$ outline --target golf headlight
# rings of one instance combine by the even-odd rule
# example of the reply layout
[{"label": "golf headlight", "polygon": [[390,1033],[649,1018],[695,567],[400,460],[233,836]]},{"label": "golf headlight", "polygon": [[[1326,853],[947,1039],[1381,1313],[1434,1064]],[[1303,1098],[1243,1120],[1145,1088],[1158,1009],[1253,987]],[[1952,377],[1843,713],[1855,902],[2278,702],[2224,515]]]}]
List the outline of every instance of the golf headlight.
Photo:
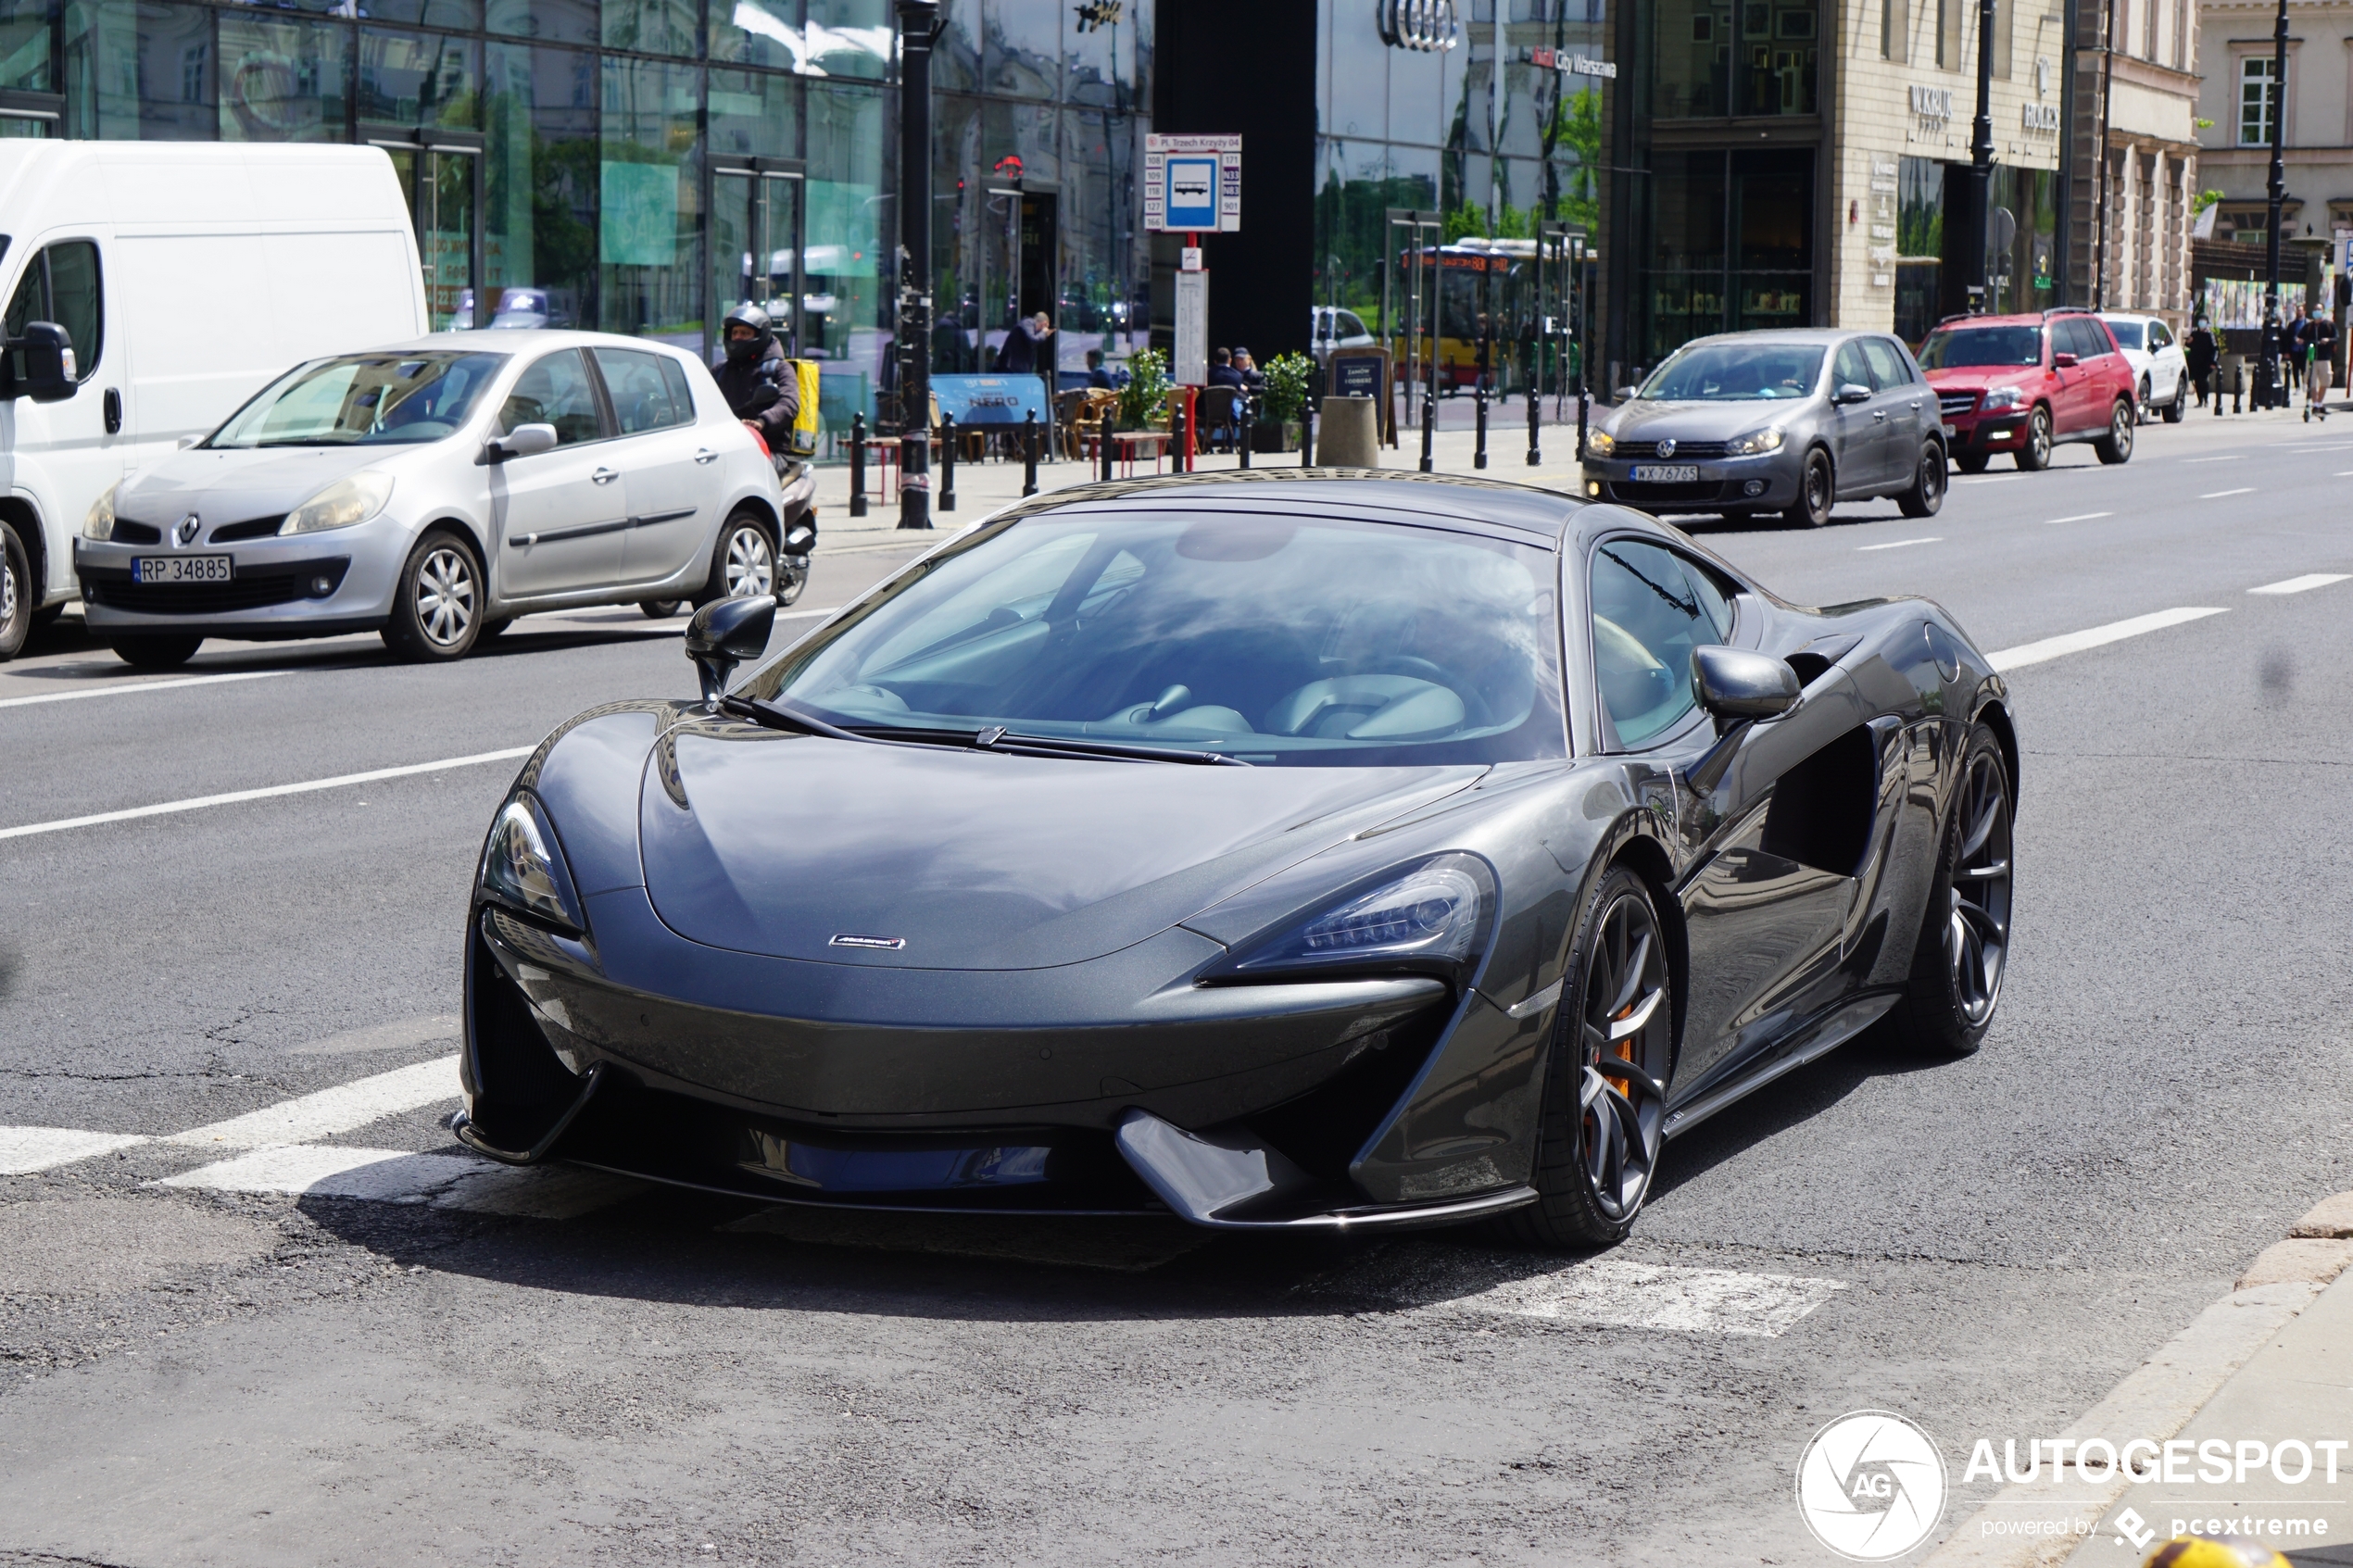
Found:
[{"label": "golf headlight", "polygon": [[2014,386],[2005,386],[1990,389],[1984,395],[1982,406],[1985,410],[1991,410],[2013,408],[2023,402],[2024,395],[2020,388]]},{"label": "golf headlight", "polygon": [[1237,975],[1333,968],[1404,968],[1456,972],[1476,954],[1487,916],[1489,876],[1469,856],[1449,856],[1407,871],[1366,891],[1347,897],[1279,931],[1272,940],[1252,945],[1229,968]]},{"label": "golf headlight", "polygon": [[1734,456],[1758,455],[1779,450],[1784,443],[1784,432],[1779,427],[1768,427],[1730,441],[1728,445],[1728,451]]},{"label": "golf headlight", "polygon": [[82,530],[84,538],[102,541],[110,540],[116,521],[114,503],[118,485],[110,485],[94,499],[88,509]]},{"label": "golf headlight", "polygon": [[524,915],[579,935],[587,927],[555,834],[539,802],[527,791],[517,791],[502,808],[492,827],[484,852],[478,882],[482,896]]},{"label": "golf headlight", "polygon": [[392,495],[393,482],[390,476],[375,470],[363,470],[333,483],[289,513],[279,532],[281,536],[343,528],[364,522],[380,513]]},{"label": "golf headlight", "polygon": [[1612,456],[1615,449],[1615,439],[1606,433],[1596,430],[1589,431],[1586,443],[1588,456],[1605,458]]}]

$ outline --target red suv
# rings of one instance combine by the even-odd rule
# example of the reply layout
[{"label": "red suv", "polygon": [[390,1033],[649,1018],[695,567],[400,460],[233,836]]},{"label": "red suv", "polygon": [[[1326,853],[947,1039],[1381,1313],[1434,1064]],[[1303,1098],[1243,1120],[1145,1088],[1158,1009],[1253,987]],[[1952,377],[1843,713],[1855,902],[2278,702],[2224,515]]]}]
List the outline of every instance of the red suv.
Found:
[{"label": "red suv", "polygon": [[1980,473],[1995,453],[2010,452],[2022,471],[2047,468],[2056,443],[2093,441],[2102,463],[2121,464],[2132,456],[2136,422],[2134,372],[2101,319],[2077,307],[2028,315],[1957,317],[1942,322],[1922,343],[1917,358],[1939,400],[1949,449],[1963,473]]}]

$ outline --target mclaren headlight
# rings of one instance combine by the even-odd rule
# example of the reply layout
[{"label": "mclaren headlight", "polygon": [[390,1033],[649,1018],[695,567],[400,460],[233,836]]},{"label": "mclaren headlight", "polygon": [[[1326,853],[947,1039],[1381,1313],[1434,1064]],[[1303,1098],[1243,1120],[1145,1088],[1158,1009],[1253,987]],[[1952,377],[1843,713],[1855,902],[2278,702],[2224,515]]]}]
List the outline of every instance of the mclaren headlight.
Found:
[{"label": "mclaren headlight", "polygon": [[538,800],[528,791],[519,789],[501,808],[485,843],[478,881],[480,896],[528,917],[576,935],[585,932],[586,922],[556,836]]},{"label": "mclaren headlight", "polygon": [[110,539],[116,523],[115,498],[119,485],[110,485],[97,495],[87,510],[82,531],[84,538],[102,541]]},{"label": "mclaren headlight", "polygon": [[1586,439],[1586,452],[1588,456],[1606,458],[1613,455],[1615,448],[1615,440],[1609,433],[1597,430],[1590,430]]},{"label": "mclaren headlight", "polygon": [[1482,861],[1453,854],[1397,872],[1369,887],[1343,897],[1256,941],[1247,943],[1224,972],[1239,978],[1340,969],[1437,972],[1462,981],[1480,950],[1489,922],[1491,879]]},{"label": "mclaren headlight", "polygon": [[367,521],[380,513],[390,499],[394,483],[389,475],[371,470],[358,472],[333,483],[291,511],[278,532],[283,536],[349,527]]},{"label": "mclaren headlight", "polygon": [[1728,453],[1736,456],[1760,455],[1779,450],[1784,444],[1784,432],[1780,427],[1775,426],[1755,431],[1728,443]]}]

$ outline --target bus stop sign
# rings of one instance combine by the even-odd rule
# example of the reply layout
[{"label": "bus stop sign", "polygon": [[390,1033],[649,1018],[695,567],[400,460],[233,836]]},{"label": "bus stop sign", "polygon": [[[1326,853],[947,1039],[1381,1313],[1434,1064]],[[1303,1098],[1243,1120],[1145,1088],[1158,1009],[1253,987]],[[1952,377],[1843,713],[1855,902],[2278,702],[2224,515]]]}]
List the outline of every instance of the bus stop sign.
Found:
[{"label": "bus stop sign", "polygon": [[1144,227],[1151,232],[1239,232],[1241,135],[1236,134],[1147,134],[1144,175]]}]

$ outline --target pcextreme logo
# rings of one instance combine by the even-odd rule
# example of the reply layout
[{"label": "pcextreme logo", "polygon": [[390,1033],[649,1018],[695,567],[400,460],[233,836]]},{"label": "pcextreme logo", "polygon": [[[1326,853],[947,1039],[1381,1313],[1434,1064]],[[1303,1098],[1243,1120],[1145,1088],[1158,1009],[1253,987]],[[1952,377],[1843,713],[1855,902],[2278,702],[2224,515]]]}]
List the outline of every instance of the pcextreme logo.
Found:
[{"label": "pcextreme logo", "polygon": [[1852,1561],[1876,1562],[1902,1556],[1925,1539],[1941,1518],[1947,1493],[1947,1471],[1940,1450],[1922,1427],[1893,1412],[1863,1410],[1831,1421],[1814,1435],[1800,1461],[1796,1481],[1797,1504],[1809,1530],[1831,1551]]}]

